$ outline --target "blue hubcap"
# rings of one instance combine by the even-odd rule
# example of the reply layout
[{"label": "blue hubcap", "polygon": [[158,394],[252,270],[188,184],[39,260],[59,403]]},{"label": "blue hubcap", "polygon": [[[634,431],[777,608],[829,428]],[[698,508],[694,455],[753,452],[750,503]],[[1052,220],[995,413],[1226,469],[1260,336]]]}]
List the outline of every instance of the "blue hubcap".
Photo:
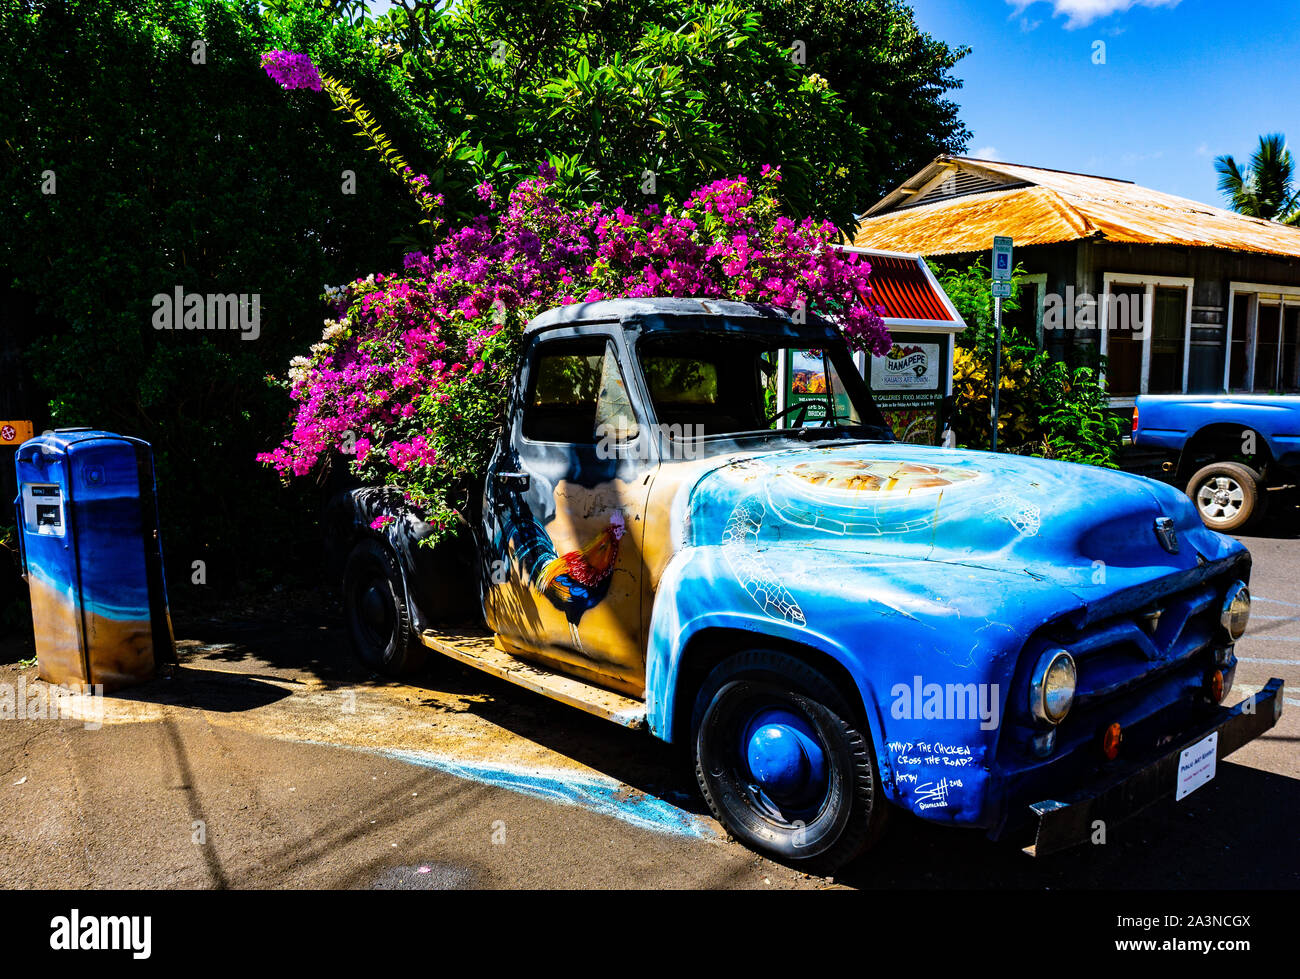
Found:
[{"label": "blue hubcap", "polygon": [[759,788],[775,802],[792,805],[814,802],[824,794],[827,778],[827,763],[825,754],[815,735],[805,720],[788,711],[777,709],[766,709],[757,713],[745,728],[744,752],[749,769]]}]

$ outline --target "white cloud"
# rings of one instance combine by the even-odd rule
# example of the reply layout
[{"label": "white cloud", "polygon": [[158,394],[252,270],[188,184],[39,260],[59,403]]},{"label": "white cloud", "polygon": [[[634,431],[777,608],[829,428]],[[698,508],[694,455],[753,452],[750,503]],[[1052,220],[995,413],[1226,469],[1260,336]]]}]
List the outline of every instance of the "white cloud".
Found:
[{"label": "white cloud", "polygon": [[1138,153],[1128,152],[1121,155],[1120,160],[1126,166],[1131,166],[1148,161],[1162,159],[1165,153],[1162,150],[1149,153]]},{"label": "white cloud", "polygon": [[1002,161],[1002,158],[997,148],[993,146],[986,146],[976,149],[972,155],[973,158],[994,161]]},{"label": "white cloud", "polygon": [[1116,13],[1125,12],[1136,6],[1151,7],[1176,7],[1181,0],[1006,0],[1015,10],[1015,14],[1020,14],[1027,8],[1039,2],[1052,2],[1054,16],[1064,16],[1068,18],[1064,26],[1068,29],[1074,29],[1086,26],[1099,19]]}]

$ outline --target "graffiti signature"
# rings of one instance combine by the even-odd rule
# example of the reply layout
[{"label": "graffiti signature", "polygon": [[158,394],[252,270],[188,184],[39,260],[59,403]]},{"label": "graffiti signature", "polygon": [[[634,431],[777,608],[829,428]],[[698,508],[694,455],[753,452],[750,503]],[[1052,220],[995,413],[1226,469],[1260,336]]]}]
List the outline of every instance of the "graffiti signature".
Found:
[{"label": "graffiti signature", "polygon": [[917,786],[916,798],[918,809],[923,809],[948,807],[948,792],[950,788],[960,786],[960,782],[950,782],[944,777],[938,783],[928,782]]}]

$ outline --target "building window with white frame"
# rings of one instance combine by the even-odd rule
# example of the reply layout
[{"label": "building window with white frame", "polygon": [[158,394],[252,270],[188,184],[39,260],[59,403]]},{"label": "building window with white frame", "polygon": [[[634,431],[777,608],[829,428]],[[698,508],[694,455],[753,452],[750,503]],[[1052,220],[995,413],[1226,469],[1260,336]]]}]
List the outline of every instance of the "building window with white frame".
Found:
[{"label": "building window with white frame", "polygon": [[1100,352],[1106,357],[1105,383],[1113,402],[1129,402],[1139,394],[1182,393],[1188,390],[1193,279],[1189,278],[1117,273],[1106,273],[1103,278],[1102,300],[1098,318],[1101,332]]},{"label": "building window with white frame", "polygon": [[1229,352],[1224,374],[1224,389],[1236,393],[1300,393],[1300,288],[1265,284],[1232,282],[1229,288],[1230,293],[1227,346]]}]

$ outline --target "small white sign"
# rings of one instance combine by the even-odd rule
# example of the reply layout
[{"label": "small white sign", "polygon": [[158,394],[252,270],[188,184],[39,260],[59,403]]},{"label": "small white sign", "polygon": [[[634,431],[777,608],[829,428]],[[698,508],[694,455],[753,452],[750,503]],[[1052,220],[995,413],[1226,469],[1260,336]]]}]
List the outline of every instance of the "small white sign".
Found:
[{"label": "small white sign", "polygon": [[1012,258],[1013,238],[1006,236],[995,236],[993,245],[992,264],[992,271],[994,280],[1010,280],[1012,271]]},{"label": "small white sign", "polygon": [[1176,799],[1181,800],[1196,789],[1212,780],[1216,772],[1218,731],[1182,751],[1179,760],[1176,791]]},{"label": "small white sign", "polygon": [[938,390],[940,353],[940,344],[922,343],[897,343],[883,356],[872,358],[870,373],[871,388],[876,392]]},{"label": "small white sign", "polygon": [[1011,297],[1011,282],[1008,280],[994,280],[992,283],[992,297],[995,298],[1007,299]]}]

